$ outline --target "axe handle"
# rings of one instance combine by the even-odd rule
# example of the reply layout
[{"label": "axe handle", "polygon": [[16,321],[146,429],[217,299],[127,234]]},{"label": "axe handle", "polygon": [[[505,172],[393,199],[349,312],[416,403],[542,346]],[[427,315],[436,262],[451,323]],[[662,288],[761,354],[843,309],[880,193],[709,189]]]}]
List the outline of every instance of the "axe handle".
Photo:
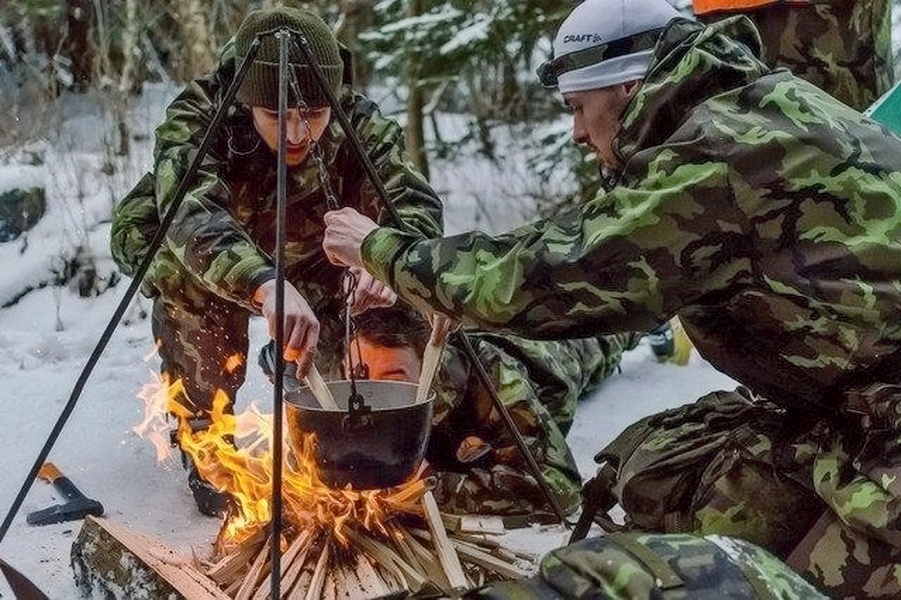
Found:
[{"label": "axe handle", "polygon": [[38,477],[52,483],[58,478],[63,476],[61,471],[56,466],[54,463],[48,461],[42,465],[38,472]]},{"label": "axe handle", "polygon": [[37,475],[52,484],[65,498],[71,500],[81,498],[86,498],[82,492],[51,462],[45,462],[41,467]]}]

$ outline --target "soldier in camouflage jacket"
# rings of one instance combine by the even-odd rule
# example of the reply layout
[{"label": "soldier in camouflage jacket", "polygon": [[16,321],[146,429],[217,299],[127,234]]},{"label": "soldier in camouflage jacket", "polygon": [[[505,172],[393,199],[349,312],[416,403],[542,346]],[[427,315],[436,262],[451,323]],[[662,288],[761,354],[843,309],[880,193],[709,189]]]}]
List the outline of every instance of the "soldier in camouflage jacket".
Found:
[{"label": "soldier in camouflage jacket", "polygon": [[[216,70],[190,83],[168,107],[165,121],[156,128],[155,166],[116,208],[111,231],[111,251],[119,266],[128,275],[134,274],[149,251],[148,244],[166,214],[216,111],[227,110],[222,126],[211,132],[212,143],[143,281],[143,291],[153,298],[152,326],[161,359],[161,369],[171,383],[180,380],[185,391],[177,400],[192,417],[193,428],[206,427],[215,393],[222,391],[230,406],[245,377],[250,315],[263,313],[273,336],[277,320],[274,308],[276,232],[278,44],[274,36],[263,37],[260,51],[237,93],[237,103],[223,107],[223,98],[256,34],[284,26],[305,34],[332,90],[340,102],[406,228],[430,238],[443,232],[442,202],[405,153],[400,125],[381,116],[374,102],[355,92],[344,79],[343,53],[327,25],[317,16],[302,10],[284,9],[251,12],[235,37],[223,50]],[[329,101],[294,46],[290,57],[296,85],[289,96],[285,249],[285,360],[298,361],[297,374],[303,377],[314,354],[324,373],[335,373],[337,347],[344,333],[342,270],[328,263],[321,249],[322,217],[328,207],[328,193],[341,205],[352,206],[380,221],[388,216],[329,105]],[[394,292],[358,271],[357,308],[393,302]],[[216,513],[222,506],[203,504],[194,492],[202,512]],[[193,479],[192,489],[203,484]]]},{"label": "soldier in camouflage jacket", "polygon": [[830,594],[901,594],[901,416],[901,241],[901,139],[787,70],[772,70],[759,60],[760,38],[748,19],[739,15],[708,26],[680,17],[662,0],[586,0],[575,9],[556,36],[554,59],[541,71],[547,84],[556,84],[574,113],[573,139],[591,145],[601,164],[608,188],[579,209],[493,238],[477,232],[431,241],[374,224],[348,210],[327,213],[325,249],[335,263],[363,265],[410,302],[454,315],[485,328],[547,338],[645,329],[677,313],[699,353],[750,389],[711,394],[697,403],[645,420],[601,454],[616,470],[615,494],[633,525],[648,530],[735,534],[775,552]]},{"label": "soldier in camouflage jacket", "polygon": [[[495,387],[494,392],[509,413],[559,507],[567,514],[578,510],[582,478],[566,440],[580,398],[617,370],[624,351],[635,347],[640,334],[619,334],[594,338],[555,340],[533,340],[493,332],[467,331],[476,356]],[[491,397],[476,374],[469,356],[452,343],[443,348],[439,372],[430,390],[433,397],[432,429],[425,457],[434,480],[433,493],[445,512],[502,515],[508,527],[537,522],[553,522],[559,519],[522,457]],[[347,356],[354,364],[363,363],[370,378],[418,382],[424,348],[429,336],[428,323],[415,311],[401,301],[391,307],[373,308],[354,318],[354,337]]]}]

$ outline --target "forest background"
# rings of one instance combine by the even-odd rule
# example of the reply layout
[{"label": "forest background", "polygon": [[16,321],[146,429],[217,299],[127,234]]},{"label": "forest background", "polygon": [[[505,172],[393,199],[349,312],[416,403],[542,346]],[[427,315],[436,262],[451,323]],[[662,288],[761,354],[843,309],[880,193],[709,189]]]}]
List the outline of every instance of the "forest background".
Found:
[{"label": "forest background", "polygon": [[[375,87],[388,92],[378,99],[404,121],[408,149],[427,175],[431,157],[448,157],[463,139],[445,140],[435,123],[439,112],[467,114],[466,133],[487,161],[496,159],[496,128],[527,124],[527,166],[540,176],[533,180],[539,184],[560,165],[580,164],[575,149],[560,126],[560,103],[539,86],[534,68],[549,56],[553,31],[576,3],[547,0],[322,0],[314,2],[286,2],[282,4],[314,7],[327,19],[354,56],[354,83],[362,90]],[[107,111],[114,132],[107,137],[111,159],[128,155],[131,147],[128,114],[131,101],[149,82],[178,85],[204,73],[215,64],[218,49],[229,39],[250,7],[273,5],[272,1],[214,0],[20,0],[0,4],[0,106],[11,108],[0,113],[0,160],[59,125],[60,97],[70,92],[85,95]],[[570,195],[592,194],[597,175],[590,161],[583,160]],[[553,209],[561,197],[559,188],[522,190],[536,209]],[[673,5],[688,13],[689,0],[670,0]],[[114,168],[115,159],[105,167]]]},{"label": "forest background", "polygon": [[[521,168],[529,174],[507,200],[516,205],[518,217],[539,215],[596,192],[597,176],[593,159],[570,142],[559,99],[539,86],[534,69],[550,55],[553,32],[577,2],[544,0],[321,0],[312,2],[287,1],[280,4],[312,7],[324,16],[353,55],[355,86],[371,95],[405,126],[407,149],[427,176],[433,160],[453,158],[454,152],[474,152],[486,161],[499,160],[498,145],[513,136],[522,153]],[[0,113],[0,164],[35,159],[28,146],[59,129],[73,93],[108,115],[109,130],[102,134],[109,160],[100,167],[110,172],[126,170],[134,135],[129,118],[135,100],[153,83],[172,89],[214,67],[219,48],[229,39],[249,9],[275,4],[269,1],[221,0],[20,0],[0,3],[0,106],[9,108]],[[450,140],[438,127],[438,114],[461,114],[461,127]],[[495,197],[489,210],[476,193],[475,221],[498,210]],[[675,7],[689,14],[690,0],[669,0]],[[898,10],[893,10],[896,26],[901,21]],[[896,57],[901,41],[895,35]],[[565,164],[565,178],[557,175]]]},{"label": "forest background", "polygon": [[[8,190],[40,189],[47,211],[24,232],[8,233],[0,213],[0,375],[5,390],[0,395],[0,509],[8,510],[62,406],[80,396],[72,387],[127,286],[109,257],[109,220],[113,207],[152,164],[152,133],[166,105],[185,82],[214,66],[217,52],[250,8],[272,3],[225,0],[0,0],[0,203]],[[597,181],[596,161],[570,141],[571,120],[556,95],[540,87],[534,69],[550,56],[553,31],[577,2],[541,0],[336,0],[313,2],[354,54],[356,84],[406,127],[407,146],[445,200],[446,229],[499,231],[593,194]],[[133,428],[142,415],[136,394],[155,372],[146,299],[139,298],[128,308],[84,396],[50,456],[86,490],[102,499],[110,517],[182,549],[202,548],[215,534],[217,522],[197,515],[176,459],[158,466],[146,440],[138,439]],[[594,474],[594,453],[635,418],[692,400],[709,390],[734,388],[734,383],[694,355],[687,366],[658,363],[645,343],[624,357],[622,371],[580,403],[580,416],[568,438],[583,476]],[[2,545],[1,556],[34,580],[52,599],[75,597],[67,555],[78,524],[30,527],[24,514],[58,501],[50,485],[33,486]],[[254,368],[239,400],[249,403],[272,394],[271,385]],[[540,531],[536,537],[519,540],[535,551],[564,543],[566,531]],[[268,338],[261,319],[252,323],[255,348]],[[896,0],[894,46],[901,45]],[[687,14],[688,0],[670,0]],[[0,599],[8,592],[0,580]]]}]

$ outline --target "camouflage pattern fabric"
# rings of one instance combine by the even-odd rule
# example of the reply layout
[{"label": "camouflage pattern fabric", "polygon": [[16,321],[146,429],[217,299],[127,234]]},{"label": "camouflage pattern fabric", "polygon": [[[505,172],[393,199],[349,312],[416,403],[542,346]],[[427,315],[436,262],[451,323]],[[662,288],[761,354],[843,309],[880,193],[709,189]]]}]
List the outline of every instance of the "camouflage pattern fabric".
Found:
[{"label": "camouflage pattern fabric", "polygon": [[504,600],[533,600],[557,598],[576,599],[620,599],[653,598],[662,600],[701,599],[746,599],[817,600],[826,598],[775,557],[759,547],[741,540],[720,536],[707,536],[622,533],[588,539],[550,552],[542,559],[539,575],[527,580],[494,584],[464,594],[465,598]]},{"label": "camouflage pattern fabric", "polygon": [[702,17],[709,21],[720,19],[736,12],[742,12],[753,21],[762,38],[762,61],[773,67],[785,67],[854,108],[863,111],[890,88],[894,80],[891,34],[891,4],[889,0],[829,0],[808,2],[769,2],[764,6],[753,9],[722,9]]},{"label": "camouflage pattern fabric", "polygon": [[[676,313],[698,352],[719,369],[786,411],[778,429],[803,451],[810,442],[808,465],[799,475],[847,529],[875,545],[889,544],[893,556],[901,544],[901,445],[893,433],[901,429],[901,370],[897,369],[901,335],[897,314],[901,298],[901,141],[883,127],[786,70],[772,70],[758,59],[759,39],[750,21],[741,15],[706,26],[687,19],[674,19],[660,37],[645,80],[626,109],[616,147],[624,167],[609,176],[608,187],[578,210],[494,237],[475,232],[431,241],[383,227],[368,236],[362,248],[367,266],[411,303],[465,317],[482,328],[547,338],[646,330]],[[885,589],[891,594],[895,568],[885,562],[869,564],[869,575],[890,572]],[[813,574],[822,585],[844,576],[833,572]],[[805,523],[787,523],[803,535]],[[854,555],[865,566],[872,557]]]},{"label": "camouflage pattern fabric", "polygon": [[[183,378],[189,397],[183,401],[200,415],[209,410],[215,390],[223,390],[231,399],[243,379],[247,350],[247,322],[258,310],[250,303],[253,292],[262,282],[275,277],[274,263],[276,223],[276,158],[255,131],[248,107],[233,105],[217,131],[212,144],[167,233],[165,244],[156,254],[143,283],[145,293],[154,297],[153,325],[165,373],[173,379]],[[111,234],[111,251],[123,272],[134,272],[148,251],[147,242],[165,213],[235,72],[233,44],[227,44],[216,71],[189,84],[167,109],[167,119],[156,129],[155,172],[142,179],[115,210]],[[334,347],[343,335],[341,269],[330,264],[321,249],[322,215],[329,209],[317,161],[313,158],[288,171],[286,206],[288,228],[285,249],[285,277],[303,294],[320,319],[324,344],[316,357],[323,374],[338,372]],[[340,100],[406,228],[429,237],[442,233],[442,203],[403,151],[402,129],[380,115],[375,104],[345,87]],[[365,177],[342,128],[334,119],[317,146],[336,201],[354,207],[383,223],[389,218],[371,183]]]},{"label": "camouflage pattern fabric", "polygon": [[[599,338],[558,341],[537,341],[482,332],[469,332],[468,336],[500,399],[509,412],[550,488],[565,511],[572,512],[579,506],[581,477],[566,440],[580,396],[597,385],[617,368],[624,350],[635,348],[639,335],[622,334]],[[528,516],[534,521],[554,522],[557,517],[519,452],[491,398],[480,382],[465,353],[450,344],[442,354],[442,366],[432,387],[435,394],[432,434],[426,458],[436,474],[435,498],[445,512]],[[463,440],[471,434],[491,443],[491,451],[472,462],[461,461],[456,452]]]},{"label": "camouflage pattern fabric", "polygon": [[486,330],[504,330],[530,337],[554,338],[646,330],[676,313],[697,349],[714,364],[756,392],[804,405],[839,404],[822,398],[843,388],[847,378],[871,368],[901,343],[901,327],[894,324],[901,271],[898,206],[901,195],[901,139],[787,71],[772,72],[748,50],[756,46],[754,30],[743,16],[705,28],[690,20],[676,19],[658,44],[649,75],[624,115],[624,128],[616,143],[625,165],[610,190],[553,220],[540,220],[495,238],[476,232],[428,241],[384,227],[369,235],[362,246],[366,266],[416,306],[462,316]]},{"label": "camouflage pattern fabric", "polygon": [[[695,403],[645,418],[630,429],[638,444],[624,452],[609,447],[598,455],[600,461],[609,461],[618,470],[614,493],[628,516],[628,526],[642,531],[709,533],[736,536],[767,548],[833,597],[896,597],[901,594],[901,556],[898,555],[897,534],[863,535],[843,522],[857,512],[869,512],[868,520],[885,519],[882,494],[867,491],[872,486],[860,481],[842,489],[850,456],[835,457],[836,449],[847,445],[847,437],[827,420],[799,416],[753,396],[745,388],[734,392],[713,392]],[[822,498],[829,497],[831,507]]]}]

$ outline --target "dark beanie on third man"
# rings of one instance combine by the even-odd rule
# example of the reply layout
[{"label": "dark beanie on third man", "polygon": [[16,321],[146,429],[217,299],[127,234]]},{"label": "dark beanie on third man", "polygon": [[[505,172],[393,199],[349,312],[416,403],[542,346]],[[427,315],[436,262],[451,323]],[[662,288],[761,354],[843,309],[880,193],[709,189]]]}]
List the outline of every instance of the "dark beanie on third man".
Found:
[{"label": "dark beanie on third man", "polygon": [[[275,110],[278,106],[278,89],[279,41],[273,33],[283,27],[299,34],[307,41],[313,57],[319,64],[330,89],[336,94],[341,83],[343,67],[337,40],[327,24],[317,14],[301,9],[281,7],[273,9],[255,10],[247,15],[234,38],[238,65],[243,60],[257,35],[266,32],[272,33],[261,38],[260,48],[237,94],[237,99],[244,104],[263,107]],[[312,109],[328,105],[328,97],[318,84],[315,75],[298,46],[301,42],[295,37],[288,46],[288,58],[291,68],[296,76],[303,102]],[[289,106],[297,105],[289,80]]]}]

